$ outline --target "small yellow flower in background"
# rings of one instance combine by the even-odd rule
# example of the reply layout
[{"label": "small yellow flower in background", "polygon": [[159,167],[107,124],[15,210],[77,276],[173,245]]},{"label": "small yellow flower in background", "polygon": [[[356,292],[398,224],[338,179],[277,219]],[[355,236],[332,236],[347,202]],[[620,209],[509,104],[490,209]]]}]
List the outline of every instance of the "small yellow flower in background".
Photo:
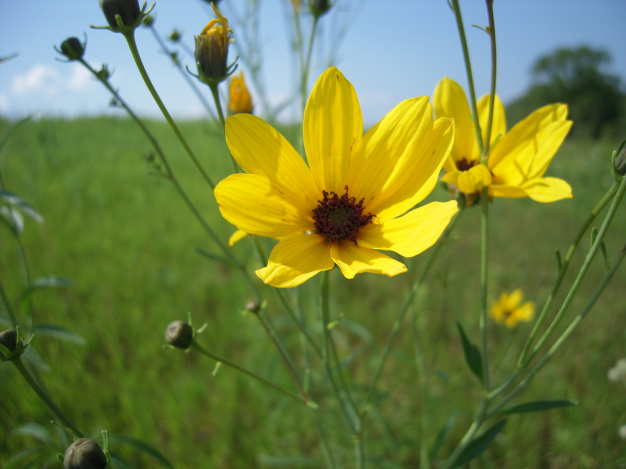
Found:
[{"label": "small yellow flower in background", "polygon": [[229,108],[232,114],[245,113],[251,114],[253,110],[253,105],[251,96],[246,86],[243,73],[242,71],[237,75],[235,75],[231,78],[229,96]]},{"label": "small yellow flower in background", "polygon": [[203,30],[199,36],[195,37],[195,51],[194,55],[198,68],[198,72],[202,81],[215,84],[219,83],[225,79],[229,73],[229,67],[227,64],[229,43],[231,42],[230,35],[231,31],[228,27],[228,20],[223,16],[212,2],[212,8],[218,19],[211,20]]},{"label": "small yellow flower in background", "polygon": [[246,173],[232,175],[220,182],[214,192],[222,215],[243,232],[276,239],[280,242],[272,250],[267,266],[255,272],[265,283],[278,287],[295,287],[322,271],[331,270],[336,263],[345,277],[352,278],[358,273],[369,272],[393,276],[406,271],[406,265],[378,251],[393,251],[405,257],[415,256],[434,244],[458,209],[456,201],[434,202],[412,209],[431,192],[452,146],[454,129],[451,119],[435,119],[427,97],[404,100],[363,136],[362,114],[354,88],[338,69],[332,67],[320,76],[311,92],[304,115],[304,145],[309,166],[282,135],[261,119],[249,114],[239,114],[226,119],[226,140],[233,156]]},{"label": "small yellow flower in background", "polygon": [[520,305],[523,295],[521,289],[517,289],[510,293],[506,292],[502,293],[499,300],[492,305],[491,315],[498,323],[502,323],[511,328],[515,328],[520,321],[528,322],[533,320],[534,314],[534,305],[531,301]]},{"label": "small yellow flower in background", "polygon": [[[551,202],[572,197],[571,187],[564,180],[552,177],[542,177],[573,123],[567,119],[567,106],[563,104],[547,105],[535,111],[507,132],[504,108],[499,98],[495,98],[489,157],[486,168],[481,162],[470,108],[465,93],[459,84],[446,77],[437,85],[433,98],[436,117],[452,117],[455,122],[455,141],[451,156],[444,166],[445,174],[442,181],[452,184],[465,194],[473,194],[481,191],[484,186],[489,186],[489,195],[493,197],[528,197],[539,202]],[[489,100],[488,94],[478,101],[478,118],[484,141],[487,127]]]}]

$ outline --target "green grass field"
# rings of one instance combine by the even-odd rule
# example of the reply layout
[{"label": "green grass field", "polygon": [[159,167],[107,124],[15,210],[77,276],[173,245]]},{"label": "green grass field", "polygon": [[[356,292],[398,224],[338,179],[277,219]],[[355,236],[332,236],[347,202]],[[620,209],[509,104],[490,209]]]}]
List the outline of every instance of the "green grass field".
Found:
[{"label": "green grass field", "polygon": [[[151,147],[130,121],[111,117],[76,120],[46,119],[31,121],[10,138],[0,157],[6,188],[31,203],[46,220],[42,226],[27,218],[23,238],[32,278],[55,274],[72,280],[73,287],[37,291],[31,304],[34,324],[54,323],[85,337],[83,346],[39,336],[33,345],[52,369],[42,375],[50,394],[78,427],[96,437],[102,429],[140,439],[159,449],[178,468],[324,467],[312,411],[223,366],[213,377],[214,362],[201,355],[161,349],[167,323],[192,313],[194,325],[209,324],[199,340],[207,347],[295,391],[275,348],[253,315],[241,313],[251,294],[240,273],[197,253],[197,249],[219,253],[165,178],[155,174],[145,157]],[[432,443],[449,416],[457,410],[459,418],[450,435],[456,443],[470,423],[482,390],[467,370],[455,324],[458,319],[472,338],[478,341],[480,209],[466,209],[451,242],[446,244],[416,303],[431,399],[428,409],[433,429],[422,436],[419,417],[422,409],[409,324],[400,335],[384,373],[380,391],[386,393],[368,422],[365,445],[373,467],[418,467],[420,437]],[[608,382],[605,374],[626,352],[626,299],[624,295],[626,272],[623,265],[583,324],[516,402],[538,399],[571,399],[580,402],[576,407],[512,416],[479,467],[516,468],[626,467],[626,446],[617,429],[626,422],[626,398],[621,384]],[[490,294],[495,299],[503,289],[523,288],[527,298],[542,304],[557,273],[555,248],[564,254],[582,222],[611,183],[608,158],[620,142],[575,140],[566,142],[548,171],[572,184],[575,199],[543,205],[527,200],[495,200],[491,213]],[[334,270],[331,275],[332,315],[345,317],[336,330],[342,358],[361,351],[348,366],[354,389],[367,385],[406,293],[426,260],[428,253],[408,261],[409,273],[393,279],[365,274],[349,282]],[[32,421],[48,427],[52,416],[11,365],[0,362],[0,463],[35,441],[11,430]],[[149,122],[190,196],[225,242],[234,229],[219,216],[212,194],[163,122]],[[202,122],[185,122],[180,127],[216,183],[232,169],[228,151],[219,132]],[[513,368],[530,326],[509,330],[491,322],[489,343],[494,382],[504,379]],[[4,225],[0,229],[0,278],[10,299],[16,299],[23,278],[17,244]],[[334,445],[342,467],[352,467],[351,438],[329,397],[319,395],[320,418]],[[269,314],[300,367],[304,364],[299,336],[270,288],[259,285],[268,301]],[[567,317],[572,318],[583,306],[604,272],[599,259],[590,271]],[[605,243],[610,260],[624,243],[626,208],[621,206]],[[304,285],[304,314],[309,325],[317,324],[317,278]],[[251,270],[260,266],[251,243],[243,240],[232,251]],[[120,448],[132,467],[159,467],[156,461],[144,454]],[[589,236],[583,242],[563,287],[569,287],[589,244]],[[430,198],[445,200],[448,194],[439,187]],[[14,124],[0,120],[0,136]],[[450,441],[438,455],[445,456],[455,447]],[[24,322],[30,311],[26,304],[18,316]],[[321,330],[311,331],[321,344]]]}]

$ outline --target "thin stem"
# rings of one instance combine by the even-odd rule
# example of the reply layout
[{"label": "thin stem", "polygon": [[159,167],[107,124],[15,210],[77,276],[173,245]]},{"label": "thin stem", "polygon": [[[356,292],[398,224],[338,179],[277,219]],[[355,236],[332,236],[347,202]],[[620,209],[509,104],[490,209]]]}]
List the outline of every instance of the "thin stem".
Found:
[{"label": "thin stem", "polygon": [[482,157],[484,164],[487,160],[489,155],[495,101],[496,92],[497,70],[497,53],[496,36],[495,21],[493,11],[493,0],[486,0],[489,20],[489,34],[491,46],[491,79],[490,96],[488,120],[484,144],[484,149]]},{"label": "thin stem", "polygon": [[202,347],[194,340],[192,344],[192,347],[208,357],[218,362],[235,369],[260,382],[280,392],[284,395],[301,403],[308,404],[307,400],[302,398],[266,379],[247,369],[242,367],[236,363],[212,353]]},{"label": "thin stem", "polygon": [[318,15],[314,15],[313,18],[306,57],[302,71],[301,80],[301,88],[300,92],[301,96],[301,108],[303,112],[306,106],[306,101],[308,80],[308,76],[310,71],[310,67],[313,45],[315,37],[316,30],[319,18]]},{"label": "thin stem", "polygon": [[[152,24],[148,29],[150,29],[157,42],[165,54],[168,55],[185,80],[207,111],[213,120],[218,120],[206,99],[189,75],[182,66],[175,52],[168,49],[165,43],[160,36]],[[184,45],[182,41],[180,45]],[[194,56],[192,52],[190,56]]]},{"label": "thin stem", "polygon": [[464,435],[459,444],[441,467],[441,469],[449,469],[453,467],[459,455],[462,453],[472,440],[480,428],[485,419],[488,405],[488,401],[486,398],[481,404],[475,420]]},{"label": "thin stem", "polygon": [[198,160],[163,103],[158,94],[149,77],[141,59],[136,43],[133,31],[123,35],[126,39],[134,60],[141,75],[147,87],[166,120],[186,152],[192,160],[194,164],[210,187],[214,190],[215,186],[208,174],[205,171]]},{"label": "thin stem", "polygon": [[[482,135],[478,118],[477,102],[474,84],[472,69],[469,54],[469,50],[462,17],[459,0],[452,0],[451,6],[454,13],[461,42],[470,95],[470,102],[474,119],[474,124],[476,136],[476,140],[481,154],[482,156],[484,147],[483,144]],[[481,158],[484,158],[484,154]]]},{"label": "thin stem", "polygon": [[52,401],[47,395],[28,371],[21,360],[21,356],[11,360],[10,360],[17,369],[28,384],[38,396],[59,419],[62,423],[72,431],[76,437],[80,438],[83,437],[83,433],[75,426]]},{"label": "thin stem", "polygon": [[626,190],[626,178],[623,178],[615,195],[605,218],[591,249],[586,258],[571,288],[560,309],[550,325],[539,340],[522,366],[527,365],[534,357],[552,334],[560,322],[577,292],[580,285],[591,265],[591,264],[600,248],[603,240],[617,209]]},{"label": "thin stem", "polygon": [[11,304],[2,284],[0,280],[0,296],[10,320],[13,328],[17,327],[18,323],[12,309]]},{"label": "thin stem", "polygon": [[490,389],[490,379],[488,353],[487,332],[488,285],[489,224],[489,190],[486,185],[483,189],[481,199],[481,268],[480,272],[481,286],[481,308],[479,322],[479,326],[481,334],[482,362],[484,387],[488,392]]},{"label": "thin stem", "polygon": [[420,469],[426,469],[430,468],[430,452],[428,446],[428,440],[426,437],[429,433],[429,399],[428,380],[426,374],[426,366],[424,358],[423,350],[420,343],[420,339],[418,331],[417,318],[417,310],[414,308],[413,313],[412,328],[415,359],[419,380],[421,395],[421,402],[420,425],[421,432],[420,445]]},{"label": "thin stem", "polygon": [[260,313],[256,315],[264,329],[274,344],[286,365],[305,403],[309,403],[309,398],[303,387],[300,379],[296,371],[294,363],[273,327],[266,321]]},{"label": "thin stem", "polygon": [[464,210],[465,206],[461,205],[458,212],[452,219],[444,232],[432,249],[430,256],[420,276],[414,285],[406,301],[395,322],[383,353],[366,398],[360,410],[360,415],[364,415],[367,412],[373,398],[375,390],[390,351],[392,346],[399,331],[404,318],[412,303],[422,283],[433,264],[440,250],[442,245],[454,228]]},{"label": "thin stem", "polygon": [[[222,131],[225,135],[225,129],[226,121],[221,102],[218,88],[218,84],[208,84],[211,91],[217,111]],[[237,162],[231,154],[231,159],[233,166],[233,172],[238,174],[239,168]]]},{"label": "thin stem", "polygon": [[542,359],[537,363],[526,377],[499,403],[488,412],[488,417],[496,413],[522,390],[542,368],[546,363],[557,351],[589,312],[608,284],[614,275],[623,259],[626,255],[626,243],[618,254],[610,270],[606,272],[598,286],[591,297],[577,316],[550,348]]},{"label": "thin stem", "polygon": [[588,228],[599,214],[613,198],[619,185],[615,182],[594,208],[581,227],[569,247],[565,257],[559,269],[558,275],[551,291],[534,325],[528,338],[518,361],[518,366],[522,367],[526,360],[530,348],[551,307],[569,267],[574,254]]}]

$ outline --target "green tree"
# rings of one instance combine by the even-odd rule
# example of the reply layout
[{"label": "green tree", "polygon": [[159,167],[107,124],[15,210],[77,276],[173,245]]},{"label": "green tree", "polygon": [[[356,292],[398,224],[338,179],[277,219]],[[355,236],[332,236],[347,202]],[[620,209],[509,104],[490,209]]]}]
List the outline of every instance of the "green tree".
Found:
[{"label": "green tree", "polygon": [[624,111],[624,96],[620,87],[620,78],[607,72],[611,62],[611,55],[605,50],[581,46],[576,48],[562,48],[538,58],[532,69],[532,84],[526,95],[511,104],[510,114],[513,119],[520,119],[536,108],[549,103],[560,102],[567,103],[569,108],[569,118],[575,121],[571,132],[588,134],[593,138],[598,138],[606,127],[618,121]]}]

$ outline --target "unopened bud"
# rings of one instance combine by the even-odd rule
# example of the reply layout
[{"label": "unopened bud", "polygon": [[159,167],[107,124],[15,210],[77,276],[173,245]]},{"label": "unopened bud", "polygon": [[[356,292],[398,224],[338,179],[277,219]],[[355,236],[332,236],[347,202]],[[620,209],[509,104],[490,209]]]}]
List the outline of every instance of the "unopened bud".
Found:
[{"label": "unopened bud", "polygon": [[169,40],[174,43],[179,42],[182,36],[182,35],[178,30],[174,29],[170,34],[168,37]]},{"label": "unopened bud", "polygon": [[326,13],[330,9],[332,5],[331,6],[330,0],[308,0],[308,4],[309,10],[312,14],[319,17]]},{"label": "unopened bud", "polygon": [[99,0],[100,6],[110,26],[113,31],[119,31],[120,27],[117,22],[116,15],[120,16],[124,26],[129,27],[135,27],[139,24],[136,24],[141,12],[139,5],[138,0]]},{"label": "unopened bud", "polygon": [[184,349],[189,348],[193,341],[193,330],[191,326],[183,321],[178,320],[171,323],[167,328],[165,338],[167,343],[177,348]]},{"label": "unopened bud", "polygon": [[200,35],[195,37],[195,50],[194,54],[198,69],[199,77],[203,82],[211,84],[218,84],[227,78],[230,67],[227,65],[229,45],[231,41],[230,36],[231,31],[228,26],[228,21],[217,9],[213,3],[212,6],[213,10],[218,18],[211,20],[203,30]]},{"label": "unopened bud", "polygon": [[258,313],[260,310],[261,306],[259,302],[255,300],[251,300],[247,302],[246,306],[246,310],[253,313]]},{"label": "unopened bud", "polygon": [[[10,352],[14,352],[17,347],[17,333],[15,329],[11,329],[0,332],[0,344],[7,348]],[[6,358],[4,354],[0,350],[0,359]]]},{"label": "unopened bud", "polygon": [[72,443],[65,452],[63,463],[65,469],[104,469],[107,464],[107,457],[99,445],[90,439],[84,438],[80,438]]},{"label": "unopened bud", "polygon": [[149,15],[147,15],[143,18],[142,22],[143,26],[150,27],[152,26],[155,20],[153,16]]},{"label": "unopened bud", "polygon": [[615,168],[616,174],[623,177],[626,176],[626,145],[621,151],[617,157],[615,161]]},{"label": "unopened bud", "polygon": [[85,46],[80,40],[75,37],[71,37],[62,42],[60,49],[61,53],[67,57],[70,61],[82,59],[85,51]]}]

